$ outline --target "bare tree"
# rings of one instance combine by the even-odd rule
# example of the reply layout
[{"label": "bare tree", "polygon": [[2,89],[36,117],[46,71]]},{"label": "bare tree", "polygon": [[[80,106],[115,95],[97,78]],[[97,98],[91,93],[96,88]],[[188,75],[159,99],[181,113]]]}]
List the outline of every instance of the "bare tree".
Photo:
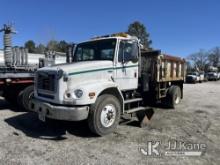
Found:
[{"label": "bare tree", "polygon": [[206,69],[208,65],[208,56],[209,56],[208,52],[204,51],[205,50],[200,50],[199,52],[192,54],[188,57],[188,60],[191,60],[193,63],[194,64],[194,68],[199,71],[203,71],[206,70]]},{"label": "bare tree", "polygon": [[219,67],[220,63],[220,47],[216,47],[212,49],[209,53],[209,58],[208,56],[209,62],[210,65],[215,67]]}]

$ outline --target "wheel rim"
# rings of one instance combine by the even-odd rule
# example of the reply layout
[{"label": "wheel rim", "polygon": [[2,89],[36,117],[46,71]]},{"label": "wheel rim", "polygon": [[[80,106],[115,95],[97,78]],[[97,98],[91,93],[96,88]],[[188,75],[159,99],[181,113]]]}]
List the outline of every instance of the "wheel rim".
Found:
[{"label": "wheel rim", "polygon": [[180,100],[180,98],[177,93],[175,96],[175,104],[179,104]]},{"label": "wheel rim", "polygon": [[28,99],[29,102],[33,97],[34,95],[34,91],[33,91],[29,94]]},{"label": "wheel rim", "polygon": [[105,106],[104,107],[102,110],[100,118],[101,119],[101,123],[104,127],[108,127],[112,126],[115,120],[116,112],[115,106],[111,104],[109,104]]}]

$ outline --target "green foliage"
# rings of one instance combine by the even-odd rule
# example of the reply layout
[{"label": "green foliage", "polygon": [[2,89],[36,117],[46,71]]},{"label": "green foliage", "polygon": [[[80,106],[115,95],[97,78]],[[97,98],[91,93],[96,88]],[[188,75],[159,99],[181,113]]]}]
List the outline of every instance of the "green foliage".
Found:
[{"label": "green foliage", "polygon": [[58,47],[58,41],[54,40],[50,40],[47,45],[47,48],[48,50],[57,51]]},{"label": "green foliage", "polygon": [[58,41],[54,40],[50,40],[47,44],[45,47],[45,45],[40,43],[39,45],[36,45],[34,41],[30,40],[25,43],[25,48],[29,48],[28,49],[30,53],[35,53],[44,54],[46,50],[47,51],[49,50],[53,51],[62,52],[66,52],[68,47],[69,43],[68,43],[64,40]]},{"label": "green foliage", "polygon": [[42,44],[38,44],[40,45],[36,46],[35,52],[40,54],[44,54],[46,50],[46,47]]},{"label": "green foliage", "polygon": [[63,40],[62,40],[58,43],[57,48],[59,52],[66,52],[69,44],[65,41]]},{"label": "green foliage", "polygon": [[28,49],[30,53],[35,53],[35,42],[32,40],[27,40],[29,41],[25,42],[24,46],[26,46],[24,47]]},{"label": "green foliage", "polygon": [[137,21],[136,21],[132,23],[131,23],[128,28],[128,34],[131,34],[129,35],[135,36],[139,38],[141,43],[146,48],[152,48],[149,46],[153,43],[152,42],[149,38],[150,36],[146,29],[146,27],[144,26],[145,25]]},{"label": "green foliage", "polygon": [[69,44],[65,41],[64,40],[58,41],[54,40],[50,40],[47,45],[46,50],[51,50],[59,52],[66,52]]}]

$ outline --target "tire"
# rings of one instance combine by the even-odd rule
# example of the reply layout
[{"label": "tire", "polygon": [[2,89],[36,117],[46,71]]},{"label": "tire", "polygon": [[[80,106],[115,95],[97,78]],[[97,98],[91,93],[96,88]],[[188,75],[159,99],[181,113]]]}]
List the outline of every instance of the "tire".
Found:
[{"label": "tire", "polygon": [[171,86],[168,91],[167,96],[168,106],[171,108],[175,108],[177,104],[178,105],[180,103],[181,99],[181,90],[179,86]]},{"label": "tire", "polygon": [[19,100],[18,100],[20,107],[28,111],[29,109],[29,102],[33,96],[34,92],[34,85],[31,85],[27,87],[19,93],[19,97],[18,95]]},{"label": "tire", "polygon": [[100,136],[102,136],[113,132],[116,128],[119,122],[120,118],[121,106],[119,101],[115,96],[107,94],[106,94],[99,96],[94,104],[91,106],[88,119],[88,124],[91,131],[96,134]]}]

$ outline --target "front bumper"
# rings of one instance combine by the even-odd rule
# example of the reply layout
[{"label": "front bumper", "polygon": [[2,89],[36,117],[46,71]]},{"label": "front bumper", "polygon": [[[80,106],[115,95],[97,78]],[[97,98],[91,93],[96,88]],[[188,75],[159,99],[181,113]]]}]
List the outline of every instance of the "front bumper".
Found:
[{"label": "front bumper", "polygon": [[209,75],[208,80],[217,80],[217,77],[211,76],[210,77]]},{"label": "front bumper", "polygon": [[32,111],[37,112],[40,120],[45,121],[46,116],[48,118],[60,120],[74,121],[78,121],[83,120],[88,118],[89,111],[89,107],[87,106],[76,106],[72,107],[56,105],[53,105],[49,103],[36,99],[32,99],[29,103],[29,109]]}]

